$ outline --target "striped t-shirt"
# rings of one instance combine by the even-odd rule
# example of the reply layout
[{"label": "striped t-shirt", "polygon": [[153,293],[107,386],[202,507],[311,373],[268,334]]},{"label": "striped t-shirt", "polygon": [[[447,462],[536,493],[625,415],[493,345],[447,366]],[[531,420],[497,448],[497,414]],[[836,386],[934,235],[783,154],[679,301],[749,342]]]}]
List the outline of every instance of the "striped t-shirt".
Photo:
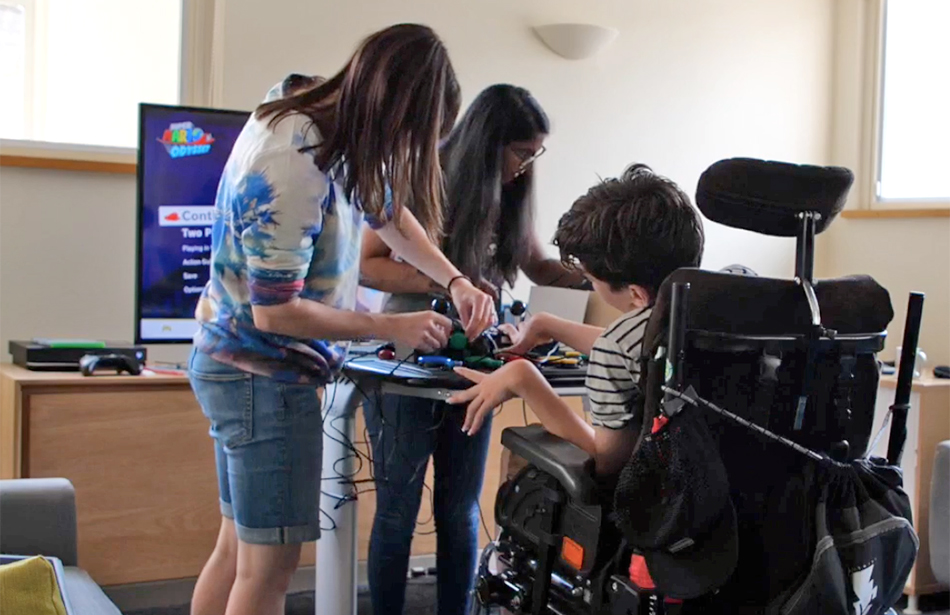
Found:
[{"label": "striped t-shirt", "polygon": [[634,402],[639,393],[640,357],[644,332],[652,310],[648,307],[625,314],[611,324],[595,342],[590,355],[586,384],[590,405],[591,423],[595,426],[617,429],[625,428],[633,418]]}]

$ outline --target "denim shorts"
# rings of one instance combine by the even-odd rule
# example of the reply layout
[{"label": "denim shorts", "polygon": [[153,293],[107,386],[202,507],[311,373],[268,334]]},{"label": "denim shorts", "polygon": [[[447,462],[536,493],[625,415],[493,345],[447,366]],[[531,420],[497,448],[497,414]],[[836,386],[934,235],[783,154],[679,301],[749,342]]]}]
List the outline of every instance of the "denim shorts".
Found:
[{"label": "denim shorts", "polygon": [[203,412],[210,421],[210,434],[214,442],[221,511],[223,516],[233,519],[238,538],[245,543],[274,545],[309,542],[319,539],[320,529],[319,501],[322,458],[322,424],[318,392],[315,386],[279,382],[267,377],[249,373],[219,362],[202,352],[194,350],[189,361],[189,377],[194,392]]}]

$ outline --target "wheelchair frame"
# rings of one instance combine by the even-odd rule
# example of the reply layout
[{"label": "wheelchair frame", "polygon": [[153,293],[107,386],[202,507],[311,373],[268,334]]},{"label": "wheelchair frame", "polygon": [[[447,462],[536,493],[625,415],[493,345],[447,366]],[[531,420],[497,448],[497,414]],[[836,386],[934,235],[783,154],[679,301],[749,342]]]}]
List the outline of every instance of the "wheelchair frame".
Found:
[{"label": "wheelchair frame", "polygon": [[[496,503],[496,519],[502,531],[498,539],[488,545],[482,555],[473,601],[473,612],[498,606],[516,614],[587,615],[593,613],[608,613],[612,615],[648,615],[674,614],[678,609],[679,601],[670,602],[657,593],[643,592],[631,583],[622,562],[632,551],[609,522],[595,524],[598,531],[597,562],[582,561],[572,576],[556,565],[560,554],[564,554],[566,536],[557,533],[561,522],[573,515],[605,519],[600,506],[569,497],[563,481],[542,464],[529,460],[529,465],[499,489],[498,502],[503,501],[506,489],[531,489],[535,497],[537,516],[514,523]],[[815,212],[802,212],[797,215],[801,223],[796,243],[795,280],[805,294],[811,314],[811,326],[805,339],[812,346],[823,342],[853,344],[880,350],[883,334],[842,336],[823,327],[813,277],[816,225],[822,216]],[[910,293],[904,330],[897,385],[887,452],[887,463],[899,465],[907,435],[906,424],[924,297],[922,293]],[[664,394],[664,403],[682,404],[684,362],[686,348],[689,283],[674,283],[672,290],[667,351],[671,367]],[[547,433],[546,445],[575,448],[574,470],[592,475],[592,461],[585,453]],[[738,344],[759,346],[767,340],[755,336],[729,335],[728,339]],[[834,444],[829,456],[842,461],[848,454],[848,442]],[[533,427],[506,429],[502,436],[502,444],[511,449],[514,438],[508,432],[538,429]],[[490,573],[487,563],[493,554],[505,570]],[[617,540],[616,548],[604,555],[604,538]],[[524,541],[537,546],[540,554],[533,554],[523,547]],[[593,486],[572,484],[570,490],[584,492]],[[786,341],[791,344],[802,344],[801,336],[790,336]],[[795,421],[800,424],[804,403],[800,402]]]}]

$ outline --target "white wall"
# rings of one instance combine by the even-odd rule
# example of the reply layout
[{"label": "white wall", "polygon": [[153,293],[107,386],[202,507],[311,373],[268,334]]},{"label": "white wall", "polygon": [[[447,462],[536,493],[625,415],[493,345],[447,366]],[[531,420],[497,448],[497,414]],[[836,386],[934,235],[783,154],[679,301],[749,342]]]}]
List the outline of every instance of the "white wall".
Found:
[{"label": "white wall", "polygon": [[872,275],[890,294],[895,316],[888,330],[888,338],[883,360],[893,360],[896,347],[901,346],[909,292],[925,292],[924,313],[918,346],[928,354],[927,372],[934,366],[950,364],[950,257],[950,218],[926,219],[903,219],[839,219],[820,237],[816,273],[824,278],[860,273]]},{"label": "white wall", "polygon": [[135,217],[135,176],[39,170],[3,167],[0,171],[0,284],[3,298],[0,325],[4,354],[9,339],[29,339],[33,337],[84,337],[130,340],[133,332]]},{"label": "white wall", "polygon": [[[419,21],[433,26],[446,42],[462,84],[466,104],[485,86],[504,81],[530,88],[554,123],[547,154],[538,161],[539,233],[550,239],[560,214],[600,176],[618,174],[630,161],[646,162],[693,193],[700,172],[715,160],[732,156],[752,156],[824,164],[828,156],[832,37],[832,5],[825,0],[666,0],[605,0],[595,3],[561,0],[481,0],[474,2],[355,0],[333,3],[304,0],[270,0],[265,9],[258,0],[228,0],[225,16],[224,105],[251,109],[270,86],[291,70],[325,74],[338,70],[362,35],[394,22]],[[131,339],[134,271],[134,178],[5,168],[0,169],[0,289],[0,342],[5,353],[7,339],[45,335]],[[717,267],[740,261],[766,274],[788,275],[792,269],[792,243],[707,224],[706,267]],[[573,63],[553,55],[530,33],[530,25],[569,20],[600,22],[620,29],[620,36],[600,57]]]},{"label": "white wall", "polygon": [[[700,172],[717,159],[733,156],[752,156],[822,164],[828,156],[832,6],[824,0],[717,0],[713,2],[608,0],[595,3],[560,0],[481,0],[474,2],[350,0],[344,3],[307,3],[296,0],[273,0],[263,12],[255,0],[229,0],[226,13],[224,97],[227,104],[250,109],[279,76],[292,70],[330,75],[345,62],[359,38],[394,21],[418,21],[432,26],[444,38],[462,85],[465,105],[486,85],[508,81],[532,90],[554,124],[546,155],[537,162],[539,230],[545,241],[553,235],[559,217],[598,177],[619,173],[629,162],[642,161],[678,182],[692,196]],[[762,272],[786,275],[791,271],[793,244],[709,224],[705,266],[718,267],[741,261]],[[555,56],[529,31],[531,25],[570,20],[590,21],[615,26],[621,33],[613,45],[592,61],[572,62]]]}]

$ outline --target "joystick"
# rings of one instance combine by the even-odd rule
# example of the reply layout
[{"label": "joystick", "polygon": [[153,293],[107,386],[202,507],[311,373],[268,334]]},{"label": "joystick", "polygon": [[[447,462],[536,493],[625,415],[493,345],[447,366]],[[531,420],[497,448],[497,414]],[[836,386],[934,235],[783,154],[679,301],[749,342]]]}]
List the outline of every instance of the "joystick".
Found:
[{"label": "joystick", "polygon": [[436,312],[443,315],[448,316],[451,309],[451,304],[446,298],[442,297],[438,297],[433,299],[431,303],[431,309]]}]

